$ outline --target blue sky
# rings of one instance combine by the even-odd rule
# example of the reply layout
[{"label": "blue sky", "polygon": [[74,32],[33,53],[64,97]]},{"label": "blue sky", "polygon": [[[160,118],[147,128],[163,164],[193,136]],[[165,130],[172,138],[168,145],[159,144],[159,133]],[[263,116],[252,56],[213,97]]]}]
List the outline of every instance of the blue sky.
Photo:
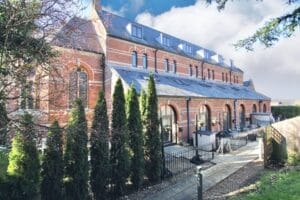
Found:
[{"label": "blue sky", "polygon": [[137,15],[144,12],[148,12],[153,15],[158,15],[165,12],[169,10],[173,7],[184,7],[195,4],[196,0],[102,0],[102,4],[104,7],[109,8],[116,11],[123,11],[123,15],[128,18],[133,19],[135,19]]}]

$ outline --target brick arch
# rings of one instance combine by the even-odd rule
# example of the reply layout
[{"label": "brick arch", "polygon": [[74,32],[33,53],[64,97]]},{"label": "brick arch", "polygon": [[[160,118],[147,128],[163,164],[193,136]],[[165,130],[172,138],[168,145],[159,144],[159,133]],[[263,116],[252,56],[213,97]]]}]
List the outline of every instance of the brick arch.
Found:
[{"label": "brick arch", "polygon": [[88,79],[89,80],[94,80],[94,74],[92,70],[90,65],[82,61],[80,61],[80,65],[78,67],[78,63],[71,61],[72,62],[68,62],[67,65],[68,69],[68,73],[75,69],[79,68],[83,70],[87,73]]},{"label": "brick arch", "polygon": [[176,119],[176,123],[177,123],[181,120],[179,118],[180,116],[178,106],[176,104],[166,103],[159,103],[159,111],[161,107],[164,106],[170,106],[173,110],[175,114]]}]

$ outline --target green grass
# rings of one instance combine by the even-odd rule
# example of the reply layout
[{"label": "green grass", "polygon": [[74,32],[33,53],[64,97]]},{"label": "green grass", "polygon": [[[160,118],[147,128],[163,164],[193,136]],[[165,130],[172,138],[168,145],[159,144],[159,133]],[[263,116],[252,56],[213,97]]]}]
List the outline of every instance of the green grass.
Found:
[{"label": "green grass", "polygon": [[5,178],[6,174],[7,167],[8,163],[8,152],[6,151],[0,151],[0,180]]},{"label": "green grass", "polygon": [[300,198],[300,171],[289,171],[287,172],[269,172],[267,173],[263,176],[261,178],[257,183],[257,189],[253,192],[237,197],[236,197],[232,199],[238,200],[236,199],[243,200],[299,200]]}]

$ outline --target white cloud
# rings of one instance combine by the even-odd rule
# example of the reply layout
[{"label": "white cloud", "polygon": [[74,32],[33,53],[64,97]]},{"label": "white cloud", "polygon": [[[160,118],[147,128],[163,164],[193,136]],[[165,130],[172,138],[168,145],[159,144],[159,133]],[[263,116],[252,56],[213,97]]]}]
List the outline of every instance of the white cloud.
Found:
[{"label": "white cloud", "polygon": [[168,11],[158,16],[153,16],[147,12],[139,14],[136,19],[138,22],[168,33],[180,38],[185,39],[199,45],[215,51],[223,55],[228,58],[233,58],[235,62],[245,73],[245,78],[251,77],[254,81],[257,90],[273,98],[296,98],[300,99],[300,93],[298,87],[300,84],[300,59],[299,55],[300,49],[300,34],[296,32],[293,38],[284,38],[272,48],[268,49],[257,45],[254,52],[247,52],[243,50],[236,51],[231,44],[250,35],[259,27],[272,17],[275,17],[286,12],[291,9],[284,1],[265,1],[261,2],[253,1],[229,1],[224,11],[218,12],[215,5],[208,6],[200,0],[194,5],[182,8],[172,8]]}]

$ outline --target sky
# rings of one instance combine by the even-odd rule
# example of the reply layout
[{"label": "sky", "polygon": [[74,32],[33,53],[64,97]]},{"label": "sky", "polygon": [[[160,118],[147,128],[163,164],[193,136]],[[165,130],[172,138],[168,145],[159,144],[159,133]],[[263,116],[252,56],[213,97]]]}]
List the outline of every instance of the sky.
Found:
[{"label": "sky", "polygon": [[244,71],[245,80],[251,78],[254,82],[256,90],[274,99],[300,99],[300,32],[299,27],[291,38],[282,38],[276,45],[271,48],[266,48],[260,45],[256,45],[253,52],[248,52],[243,49],[237,50],[231,45],[239,40],[251,35],[258,28],[272,18],[291,11],[296,5],[292,6],[286,5],[286,0],[258,1],[238,0],[240,1],[228,1],[225,10],[219,12],[214,4],[209,6],[201,0],[102,0],[103,9],[136,21],[137,22],[154,28],[212,50],[224,56],[226,60],[233,59],[235,64]]}]

